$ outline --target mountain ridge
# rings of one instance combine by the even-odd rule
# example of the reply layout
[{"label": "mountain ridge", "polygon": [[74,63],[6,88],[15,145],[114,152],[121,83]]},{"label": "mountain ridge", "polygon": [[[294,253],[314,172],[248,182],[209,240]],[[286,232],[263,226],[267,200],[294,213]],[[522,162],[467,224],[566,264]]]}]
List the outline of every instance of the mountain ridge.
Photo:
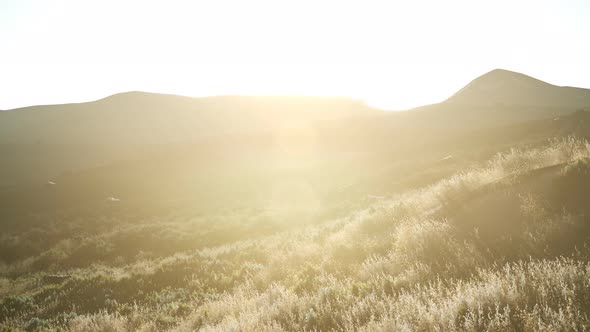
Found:
[{"label": "mountain ridge", "polygon": [[446,128],[452,130],[461,129],[465,130],[507,125],[531,120],[551,118],[590,107],[590,90],[581,88],[559,87],[523,74],[503,69],[496,69],[478,77],[443,102],[402,112],[390,112],[372,107],[359,100],[343,97],[299,96],[248,96],[236,95],[196,97],[137,91],[122,92],[95,101],[57,105],[43,105],[14,109],[0,112],[0,143],[28,143],[67,144],[72,142],[90,144],[153,144],[194,141],[209,137],[251,133],[273,132],[296,128],[307,130],[315,130],[330,123],[337,127],[359,131],[370,131],[377,126],[385,131],[406,128]]},{"label": "mountain ridge", "polygon": [[0,109],[0,112],[25,111],[32,109],[47,107],[48,108],[68,107],[70,105],[79,105],[110,102],[117,100],[129,100],[141,98],[145,99],[164,98],[191,101],[221,100],[226,101],[233,101],[276,100],[280,99],[289,101],[298,100],[305,100],[310,101],[314,100],[321,101],[335,101],[348,102],[362,104],[367,104],[363,100],[345,96],[302,95],[252,95],[232,94],[220,95],[200,96],[198,97],[179,94],[155,92],[136,90],[115,93],[101,98],[91,100],[78,102],[58,103],[31,105],[7,109]]},{"label": "mountain ridge", "polygon": [[571,108],[590,106],[590,89],[566,86],[558,86],[524,74],[504,69],[495,69],[476,78],[446,100],[442,103],[467,104],[498,104],[547,107],[558,107],[565,106]]},{"label": "mountain ridge", "polygon": [[[409,110],[418,109],[444,103],[463,104],[495,104],[502,103],[510,105],[530,105],[549,107],[562,105],[565,101],[547,103],[546,99],[541,92],[554,91],[549,94],[554,95],[558,92],[570,96],[577,94],[574,99],[578,102],[579,106],[590,106],[590,89],[586,88],[569,86],[558,86],[528,75],[506,69],[496,68],[477,77],[446,99],[440,103],[415,107]],[[0,110],[0,112],[23,111],[40,108],[64,108],[72,105],[101,104],[117,101],[136,102],[145,102],[149,99],[153,100],[164,99],[189,102],[206,101],[222,101],[231,102],[275,100],[295,101],[300,100],[335,101],[365,104],[367,108],[382,110],[376,107],[369,107],[363,100],[342,96],[273,95],[247,95],[233,94],[196,97],[178,94],[132,90],[112,94],[95,100],[69,103],[33,105],[9,109]],[[546,103],[541,106],[539,101],[533,102],[513,97],[518,93],[526,98],[531,96],[531,90],[540,90],[534,93],[541,96],[541,101]]]}]

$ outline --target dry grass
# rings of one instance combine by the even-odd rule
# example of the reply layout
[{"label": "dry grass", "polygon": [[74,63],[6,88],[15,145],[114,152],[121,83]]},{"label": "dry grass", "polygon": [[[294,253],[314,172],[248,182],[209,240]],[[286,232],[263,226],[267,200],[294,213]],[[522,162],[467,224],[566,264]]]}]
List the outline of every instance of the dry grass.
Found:
[{"label": "dry grass", "polygon": [[[484,166],[467,170],[425,188],[380,201],[347,217],[297,230],[287,230],[271,235],[234,241],[162,255],[138,255],[88,266],[69,266],[64,263],[80,248],[75,242],[60,242],[46,252],[59,252],[66,256],[52,255],[51,269],[71,274],[73,279],[57,285],[41,285],[31,282],[40,276],[32,260],[3,268],[4,275],[19,275],[14,279],[0,278],[0,294],[7,294],[1,306],[3,324],[28,328],[34,316],[45,320],[49,326],[59,326],[74,331],[149,331],[162,330],[185,331],[281,331],[286,330],[409,331],[582,331],[590,329],[590,264],[587,259],[589,250],[582,248],[590,232],[584,234],[582,246],[564,246],[570,233],[582,234],[586,210],[568,211],[550,201],[546,195],[506,186],[502,189],[516,207],[514,218],[520,222],[511,233],[485,238],[477,228],[459,223],[444,208],[473,195],[488,185],[538,169],[559,164],[571,165],[590,156],[587,142],[569,138],[551,142],[547,147],[528,150],[513,150],[497,156]],[[105,237],[86,240],[87,244],[107,249],[119,235],[111,231]],[[584,177],[586,166],[577,164],[566,173]],[[23,307],[19,315],[10,311],[10,305]],[[72,306],[56,304],[56,300],[71,301]],[[564,172],[555,181],[569,181]],[[19,294],[9,291],[20,284]]]}]

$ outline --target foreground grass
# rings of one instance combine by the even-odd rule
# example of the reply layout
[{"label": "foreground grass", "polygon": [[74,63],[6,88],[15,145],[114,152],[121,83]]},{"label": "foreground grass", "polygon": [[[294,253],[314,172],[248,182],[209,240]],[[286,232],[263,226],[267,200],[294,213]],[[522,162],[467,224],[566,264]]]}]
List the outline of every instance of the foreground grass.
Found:
[{"label": "foreground grass", "polygon": [[[586,244],[589,235],[587,202],[590,180],[589,151],[587,143],[572,138],[553,142],[542,148],[510,151],[494,158],[488,164],[464,171],[427,187],[376,203],[345,218],[299,228],[276,225],[271,230],[261,231],[264,223],[256,216],[244,223],[238,217],[209,227],[206,223],[162,222],[140,225],[134,224],[80,239],[61,239],[39,254],[15,260],[2,268],[0,283],[0,322],[4,327],[27,330],[62,329],[77,331],[173,330],[177,331],[212,330],[278,331],[283,330],[423,330],[442,331],[465,330],[513,330],[582,331],[590,328],[590,266]],[[57,222],[54,232],[65,232],[67,227]],[[241,227],[240,232],[230,233],[233,227]]]}]

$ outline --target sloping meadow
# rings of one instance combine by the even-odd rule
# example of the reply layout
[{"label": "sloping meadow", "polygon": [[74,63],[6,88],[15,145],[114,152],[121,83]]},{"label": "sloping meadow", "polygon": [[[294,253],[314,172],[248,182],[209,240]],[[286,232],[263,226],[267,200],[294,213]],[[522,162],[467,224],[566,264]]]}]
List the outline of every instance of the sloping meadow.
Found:
[{"label": "sloping meadow", "polygon": [[352,330],[464,331],[590,330],[590,267],[587,240],[590,233],[587,198],[590,193],[589,143],[573,138],[551,141],[545,147],[523,150],[515,149],[497,156],[484,165],[464,171],[424,188],[379,201],[347,217],[296,230],[290,230],[222,245],[193,248],[179,247],[178,252],[165,255],[124,257],[116,264],[65,264],[66,258],[55,258],[46,268],[36,269],[33,261],[4,267],[0,284],[0,324],[31,330],[63,328],[74,331],[117,331],[136,330],[211,331]]}]

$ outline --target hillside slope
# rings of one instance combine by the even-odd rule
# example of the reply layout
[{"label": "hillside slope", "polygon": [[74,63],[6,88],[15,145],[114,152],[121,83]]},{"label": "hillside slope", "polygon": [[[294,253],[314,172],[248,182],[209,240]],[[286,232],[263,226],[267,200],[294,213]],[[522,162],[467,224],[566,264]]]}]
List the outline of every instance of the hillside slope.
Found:
[{"label": "hillside slope", "polygon": [[0,144],[106,144],[119,145],[156,144],[195,141],[205,138],[242,134],[250,134],[297,128],[314,130],[316,126],[331,123],[339,124],[349,130],[355,130],[358,126],[368,128],[379,126],[393,130],[410,127],[421,128],[443,127],[458,130],[498,126],[552,117],[582,109],[590,108],[590,90],[570,87],[558,87],[522,74],[498,69],[478,77],[444,102],[394,114],[369,107],[360,101],[344,98],[320,97],[263,97],[227,96],[196,98],[138,92],[121,93],[97,101],[75,104],[36,106],[0,112]]},{"label": "hillside slope", "polygon": [[419,107],[399,115],[399,120],[406,126],[429,128],[450,128],[454,130],[461,130],[465,128],[487,128],[501,126],[554,117],[580,110],[590,110],[590,89],[556,86],[531,77],[526,75],[506,70],[496,69],[475,79],[449,98],[441,103]]},{"label": "hillside slope", "polygon": [[561,108],[573,110],[580,108],[590,107],[590,89],[556,86],[529,76],[523,74],[501,69],[496,69],[477,78],[445,101],[445,103],[476,105],[485,105],[483,104],[495,105],[502,104],[507,105],[541,107]]},{"label": "hillside slope", "polygon": [[198,98],[138,92],[130,92],[111,96],[97,101],[77,104],[37,106],[0,112],[0,143],[77,144],[113,144],[117,145],[140,144],[158,144],[193,141],[208,137],[232,134],[265,132],[279,128],[295,128],[312,126],[319,122],[354,116],[369,116],[375,111],[361,102],[344,98],[316,97],[266,97],[226,96]]},{"label": "hillside slope", "polygon": [[[480,162],[511,147],[533,147],[546,144],[549,139],[573,137],[590,139],[590,112],[579,111],[556,119],[538,120],[509,126],[467,131],[431,133],[418,138],[422,134],[419,129],[402,132],[390,131],[385,128],[351,131],[338,128],[323,128],[312,135],[308,132],[294,132],[288,137],[272,134],[230,136],[196,143],[167,145],[135,154],[119,154],[122,160],[107,162],[99,166],[76,170],[45,178],[37,177],[48,164],[34,164],[38,168],[27,168],[9,159],[3,166],[5,173],[32,179],[31,170],[36,170],[37,180],[7,188],[0,193],[0,213],[4,225],[11,223],[21,224],[35,215],[43,213],[51,215],[65,211],[76,214],[93,215],[95,210],[104,208],[107,197],[114,196],[122,200],[120,208],[149,216],[160,214],[164,211],[189,207],[195,214],[227,209],[255,208],[263,210],[289,207],[289,214],[305,213],[307,219],[349,211],[364,204],[367,198],[391,195],[431,183],[457,170]],[[48,186],[48,180],[57,184]],[[286,218],[285,213],[277,218]]]},{"label": "hillside slope", "polygon": [[[345,217],[303,227],[275,224],[279,231],[262,227],[270,222],[247,214],[221,219],[188,218],[171,210],[166,218],[132,221],[129,215],[120,216],[105,208],[101,218],[82,224],[79,219],[62,219],[2,236],[0,253],[28,252],[32,255],[7,262],[0,271],[0,325],[33,330],[39,327],[65,328],[74,331],[113,330],[169,330],[174,331],[215,330],[270,331],[314,330],[380,331],[403,330],[428,330],[433,326],[446,331],[483,330],[517,331],[544,330],[582,331],[590,327],[589,307],[590,287],[588,200],[590,196],[590,152],[587,142],[568,138],[534,149],[516,149],[495,156],[488,163],[467,169],[423,187],[377,201]],[[499,213],[499,219],[490,218],[490,212]]]}]

